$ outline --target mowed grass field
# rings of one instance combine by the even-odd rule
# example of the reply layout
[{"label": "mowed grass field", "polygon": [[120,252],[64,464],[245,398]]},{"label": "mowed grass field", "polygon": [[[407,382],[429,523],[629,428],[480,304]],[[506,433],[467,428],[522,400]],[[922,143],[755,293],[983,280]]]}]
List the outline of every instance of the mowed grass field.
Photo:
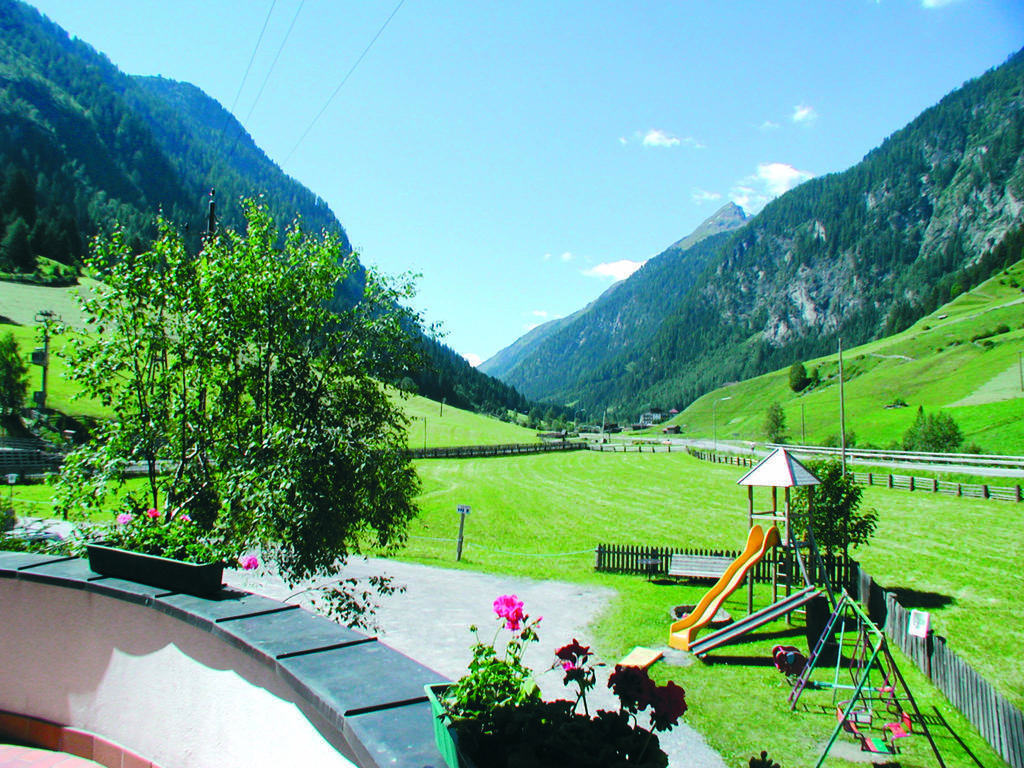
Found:
[{"label": "mowed grass field", "polygon": [[[742,548],[746,535],[747,495],[736,483],[744,469],[708,464],[681,453],[598,453],[590,451],[500,459],[430,460],[416,463],[423,482],[421,516],[413,525],[408,546],[398,557],[424,563],[544,579],[603,584],[617,590],[619,598],[593,629],[602,657],[613,662],[637,645],[659,648],[667,643],[669,609],[674,605],[699,601],[709,583],[671,584],[635,577],[594,573],[594,548],[600,543]],[[1018,706],[1024,703],[1024,659],[1018,650],[1024,619],[1015,602],[1024,585],[1018,566],[1024,554],[1024,519],[1013,504],[866,489],[864,503],[880,511],[880,528],[870,547],[857,554],[867,570],[886,587],[917,591],[928,603],[936,631]],[[655,676],[677,680],[690,693],[690,719],[732,765],[746,765],[746,758],[765,747],[785,766],[812,765],[836,723],[810,695],[802,715],[787,712],[785,681],[768,662],[771,647],[780,641],[807,647],[800,617],[791,628],[781,621],[750,634],[743,643],[713,652],[718,661],[681,667],[656,664]],[[900,666],[923,703],[937,708],[985,765],[999,765],[999,759],[905,658]],[[947,765],[977,765],[946,730],[941,745]],[[457,504],[470,504],[463,560],[456,567]],[[735,617],[745,613],[745,596],[740,589],[725,604]],[[770,491],[760,488],[754,499],[758,508],[770,505]],[[900,765],[931,765],[926,753]],[[769,601],[762,588],[758,596],[759,606]]]}]

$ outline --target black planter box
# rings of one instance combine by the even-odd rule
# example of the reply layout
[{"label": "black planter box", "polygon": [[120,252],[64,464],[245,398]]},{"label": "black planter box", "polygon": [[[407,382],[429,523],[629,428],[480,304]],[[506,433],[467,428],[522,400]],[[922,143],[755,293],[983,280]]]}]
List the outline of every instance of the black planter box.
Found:
[{"label": "black planter box", "polygon": [[97,544],[87,544],[90,569],[99,574],[198,596],[205,596],[219,591],[222,587],[223,563],[194,564],[168,558],[150,555]]}]

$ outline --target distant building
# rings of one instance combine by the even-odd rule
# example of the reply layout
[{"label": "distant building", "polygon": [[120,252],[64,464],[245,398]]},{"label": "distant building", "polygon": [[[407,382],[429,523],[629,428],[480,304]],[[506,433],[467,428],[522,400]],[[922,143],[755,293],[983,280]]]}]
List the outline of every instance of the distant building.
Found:
[{"label": "distant building", "polygon": [[654,409],[640,415],[638,423],[641,428],[645,428],[659,423],[663,420],[664,414],[661,410]]}]

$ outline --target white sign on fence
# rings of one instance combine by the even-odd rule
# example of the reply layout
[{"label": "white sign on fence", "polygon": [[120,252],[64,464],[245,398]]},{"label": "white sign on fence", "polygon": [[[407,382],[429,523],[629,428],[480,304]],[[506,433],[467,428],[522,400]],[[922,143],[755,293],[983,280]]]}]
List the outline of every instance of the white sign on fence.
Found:
[{"label": "white sign on fence", "polygon": [[930,614],[924,611],[913,609],[910,613],[907,629],[908,634],[915,637],[923,638],[927,638],[930,628]]}]

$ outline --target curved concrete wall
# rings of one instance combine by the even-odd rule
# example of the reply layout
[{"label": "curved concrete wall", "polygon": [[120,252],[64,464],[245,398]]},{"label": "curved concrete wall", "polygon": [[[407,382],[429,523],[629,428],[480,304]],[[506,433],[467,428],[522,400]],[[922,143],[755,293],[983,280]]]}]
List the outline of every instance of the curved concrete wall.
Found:
[{"label": "curved concrete wall", "polygon": [[[184,596],[92,574],[85,561],[0,553],[0,709],[101,735],[164,768],[237,765],[276,767],[310,765],[330,767],[438,764],[421,689],[423,682],[440,682],[440,677],[382,644],[289,605],[226,589],[213,601]],[[392,681],[374,671],[376,666],[398,669],[406,681]]]}]

